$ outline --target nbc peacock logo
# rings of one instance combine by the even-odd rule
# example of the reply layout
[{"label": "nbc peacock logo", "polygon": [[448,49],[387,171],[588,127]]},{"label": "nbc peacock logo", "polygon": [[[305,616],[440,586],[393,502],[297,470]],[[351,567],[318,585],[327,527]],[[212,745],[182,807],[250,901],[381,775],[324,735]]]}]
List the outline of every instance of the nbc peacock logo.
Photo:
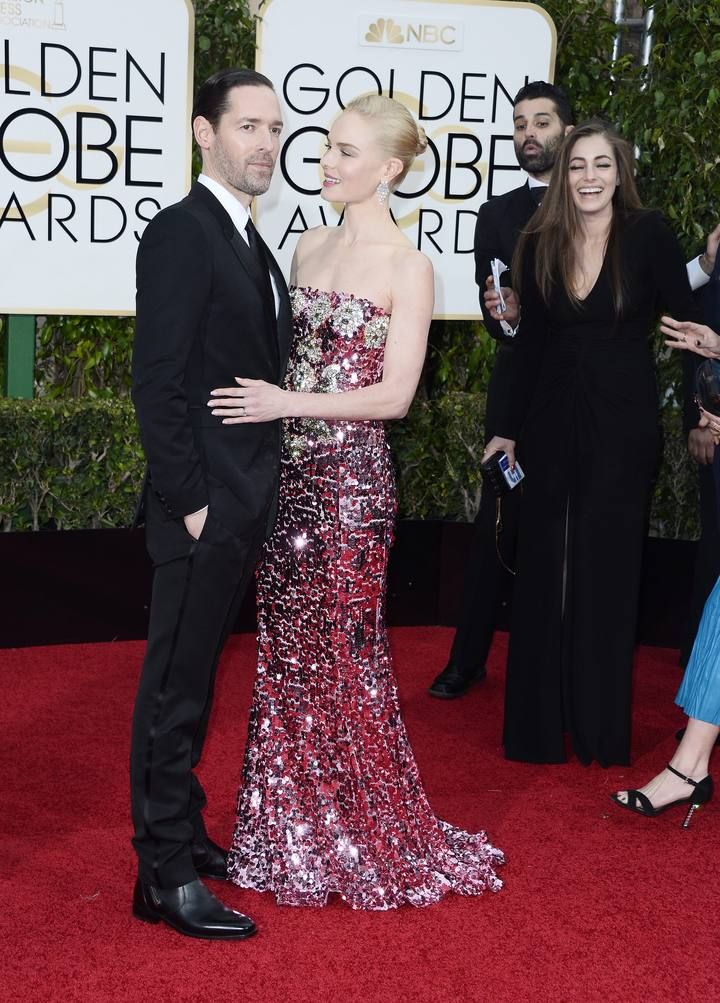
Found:
[{"label": "nbc peacock logo", "polygon": [[391,18],[379,18],[370,24],[365,35],[366,42],[373,44],[382,44],[384,43],[394,45],[402,44],[405,40],[402,30],[398,24]]},{"label": "nbc peacock logo", "polygon": [[419,19],[398,15],[394,17],[377,17],[368,24],[368,14],[359,16],[357,23],[357,40],[360,45],[391,47],[403,46],[404,50],[415,48],[421,49],[452,50],[457,51],[463,49],[463,23],[457,20],[446,21]]}]

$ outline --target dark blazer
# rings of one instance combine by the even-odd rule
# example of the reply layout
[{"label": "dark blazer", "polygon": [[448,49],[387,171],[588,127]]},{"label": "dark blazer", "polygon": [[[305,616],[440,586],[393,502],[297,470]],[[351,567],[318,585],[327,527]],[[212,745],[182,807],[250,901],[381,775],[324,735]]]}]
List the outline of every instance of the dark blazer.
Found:
[{"label": "dark blazer", "polygon": [[[474,240],[475,278],[478,286],[480,303],[485,325],[490,335],[500,341],[506,340],[499,323],[486,310],[483,297],[486,278],[491,272],[490,261],[497,256],[510,268],[516,244],[520,233],[535,212],[536,206],[527,183],[501,196],[494,197],[482,205],[478,213]],[[510,277],[506,276],[505,284],[511,285]]]},{"label": "dark blazer", "polygon": [[[510,268],[516,244],[520,233],[535,212],[536,205],[530,193],[529,184],[525,184],[501,196],[494,197],[482,205],[479,211],[475,230],[474,249],[476,282],[478,286],[480,304],[486,329],[491,336],[498,341],[498,356],[512,351],[512,341],[505,336],[499,322],[492,318],[484,305],[485,278],[491,273],[490,261],[497,256]],[[497,433],[500,403],[506,391],[502,378],[505,370],[495,364],[490,377],[487,394],[485,426],[487,439]],[[511,276],[505,275],[504,284],[511,285]]]},{"label": "dark blazer", "polygon": [[[686,433],[698,426],[699,412],[694,400],[695,396],[695,376],[698,366],[704,361],[704,357],[686,350],[683,354],[683,423]],[[702,287],[696,295],[702,307],[705,323],[713,329],[716,333],[720,334],[720,255],[718,255],[709,283]],[[675,318],[679,320],[685,320],[689,318]]]},{"label": "dark blazer", "polygon": [[183,516],[209,505],[211,514],[236,536],[256,535],[259,521],[267,519],[275,498],[279,468],[280,422],[227,426],[206,407],[212,388],[234,385],[234,377],[242,376],[280,384],[285,372],[291,335],[291,313],[286,283],[267,246],[262,245],[276,284],[280,302],[277,318],[270,283],[219,201],[205,186],[197,182],[184,200],[160,212],[146,228],[137,255],[137,325],[132,369],[134,402],[148,465],[148,476],[144,492],[147,519],[181,521]]},{"label": "dark blazer", "polygon": [[715,264],[705,295],[705,307],[707,322],[717,333],[720,333],[720,253],[716,258]]}]

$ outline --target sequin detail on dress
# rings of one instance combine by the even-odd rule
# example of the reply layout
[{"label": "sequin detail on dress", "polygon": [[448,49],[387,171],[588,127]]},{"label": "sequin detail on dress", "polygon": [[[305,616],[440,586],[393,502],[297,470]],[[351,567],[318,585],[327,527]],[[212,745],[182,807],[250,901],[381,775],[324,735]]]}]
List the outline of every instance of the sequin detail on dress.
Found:
[{"label": "sequin detail on dress", "polygon": [[[427,800],[401,716],[385,625],[386,572],[396,507],[394,474],[382,421],[285,421],[279,510],[276,526],[264,549],[257,578],[259,656],[235,831],[229,856],[229,876],[238,886],[273,891],[279,904],[322,906],[331,893],[338,893],[355,909],[386,909],[409,903],[418,907],[435,903],[450,891],[471,896],[502,887],[494,868],[503,862],[502,852],[489,844],[484,833],[469,834],[437,819]],[[381,379],[389,316],[371,302],[346,294],[298,288],[291,290],[295,332],[285,386],[291,389],[339,393],[376,383]]]}]

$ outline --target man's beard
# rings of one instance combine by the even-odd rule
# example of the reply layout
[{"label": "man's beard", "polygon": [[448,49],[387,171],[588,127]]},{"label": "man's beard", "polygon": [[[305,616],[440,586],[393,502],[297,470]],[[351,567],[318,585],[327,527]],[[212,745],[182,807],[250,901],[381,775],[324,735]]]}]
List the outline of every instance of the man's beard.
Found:
[{"label": "man's beard", "polygon": [[272,179],[272,173],[263,172],[260,176],[254,174],[253,169],[250,167],[236,173],[233,177],[229,178],[229,183],[239,191],[251,196],[252,197],[263,194],[268,190]]},{"label": "man's beard", "polygon": [[528,173],[534,175],[544,174],[552,170],[556,159],[558,149],[563,137],[559,136],[549,141],[536,152],[528,154],[523,152],[522,146],[515,148],[516,156],[520,167]]},{"label": "man's beard", "polygon": [[265,171],[257,174],[255,168],[246,164],[239,165],[232,162],[223,149],[216,149],[216,163],[218,171],[227,183],[236,190],[252,197],[263,194],[268,190],[272,179],[272,171]]}]

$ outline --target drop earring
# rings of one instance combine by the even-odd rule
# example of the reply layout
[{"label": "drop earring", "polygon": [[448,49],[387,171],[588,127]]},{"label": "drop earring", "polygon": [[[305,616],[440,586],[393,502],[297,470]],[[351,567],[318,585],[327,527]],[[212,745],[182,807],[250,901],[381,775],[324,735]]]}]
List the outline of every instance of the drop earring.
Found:
[{"label": "drop earring", "polygon": [[390,194],[390,189],[388,185],[385,181],[380,181],[376,188],[376,192],[380,205],[384,206]]}]

